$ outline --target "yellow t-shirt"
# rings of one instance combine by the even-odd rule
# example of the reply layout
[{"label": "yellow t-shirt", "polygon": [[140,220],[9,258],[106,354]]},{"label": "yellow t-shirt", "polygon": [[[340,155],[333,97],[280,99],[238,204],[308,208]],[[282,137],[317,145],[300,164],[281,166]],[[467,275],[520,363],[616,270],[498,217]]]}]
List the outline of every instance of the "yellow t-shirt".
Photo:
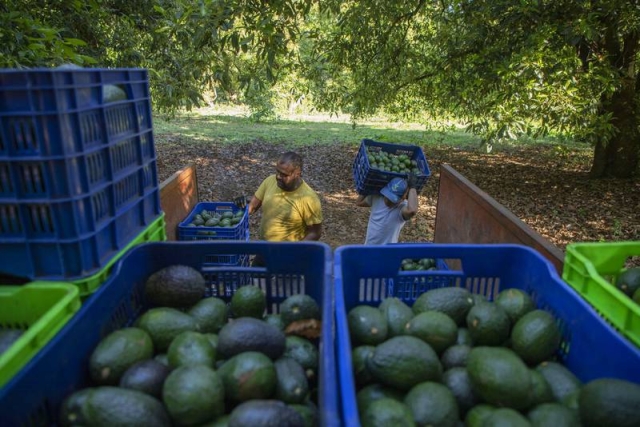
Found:
[{"label": "yellow t-shirt", "polygon": [[261,200],[262,215],[259,233],[260,240],[275,241],[302,241],[306,233],[307,226],[321,224],[323,219],[320,200],[315,191],[305,181],[294,191],[288,192],[278,188],[275,175],[271,175],[262,182],[254,196]]}]

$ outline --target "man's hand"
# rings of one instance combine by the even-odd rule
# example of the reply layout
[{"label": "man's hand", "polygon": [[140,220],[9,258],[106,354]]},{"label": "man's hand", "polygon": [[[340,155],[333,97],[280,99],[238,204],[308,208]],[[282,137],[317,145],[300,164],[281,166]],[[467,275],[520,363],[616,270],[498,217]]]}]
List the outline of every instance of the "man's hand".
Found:
[{"label": "man's hand", "polygon": [[244,195],[238,197],[234,199],[234,204],[240,209],[245,209],[248,204],[249,204],[251,199],[249,196]]},{"label": "man's hand", "polygon": [[408,188],[411,189],[416,189],[418,185],[418,176],[414,173],[412,172],[408,174],[407,183]]}]

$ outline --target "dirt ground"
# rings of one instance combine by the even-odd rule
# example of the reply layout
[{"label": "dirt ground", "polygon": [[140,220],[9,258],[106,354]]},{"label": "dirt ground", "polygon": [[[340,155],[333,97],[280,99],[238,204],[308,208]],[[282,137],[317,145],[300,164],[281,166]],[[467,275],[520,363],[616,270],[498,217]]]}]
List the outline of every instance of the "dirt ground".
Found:
[{"label": "dirt ground", "polygon": [[[527,224],[562,250],[571,242],[590,241],[640,240],[640,180],[590,180],[588,174],[591,158],[587,151],[564,149],[545,145],[503,149],[490,155],[479,150],[447,147],[423,147],[431,170],[431,177],[419,195],[420,208],[417,217],[404,227],[399,240],[409,242],[432,242],[435,223],[440,164],[448,164],[506,207]],[[242,194],[252,195],[263,179],[273,172],[278,154],[293,147],[256,140],[244,144],[194,143],[175,134],[156,135],[159,179],[163,181],[178,169],[192,163],[197,164],[200,201],[230,201]],[[355,206],[356,195],[352,174],[352,164],[358,148],[337,144],[294,149],[304,157],[303,177],[318,193],[322,202],[324,219],[322,240],[334,248],[340,245],[362,243],[365,236],[369,210]],[[251,238],[256,239],[260,213],[252,216],[250,224]]]}]

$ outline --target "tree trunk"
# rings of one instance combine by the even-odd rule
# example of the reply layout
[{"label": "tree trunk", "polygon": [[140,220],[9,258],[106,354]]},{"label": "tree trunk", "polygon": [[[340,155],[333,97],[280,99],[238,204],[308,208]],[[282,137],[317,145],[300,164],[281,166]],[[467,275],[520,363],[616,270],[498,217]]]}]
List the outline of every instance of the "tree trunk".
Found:
[{"label": "tree trunk", "polygon": [[610,99],[603,103],[602,114],[612,114],[611,123],[615,129],[614,135],[607,141],[602,139],[597,142],[594,151],[594,157],[590,174],[594,178],[608,177],[629,178],[635,173],[638,167],[640,152],[639,112],[636,107],[635,94],[635,79],[627,79],[621,87]]}]

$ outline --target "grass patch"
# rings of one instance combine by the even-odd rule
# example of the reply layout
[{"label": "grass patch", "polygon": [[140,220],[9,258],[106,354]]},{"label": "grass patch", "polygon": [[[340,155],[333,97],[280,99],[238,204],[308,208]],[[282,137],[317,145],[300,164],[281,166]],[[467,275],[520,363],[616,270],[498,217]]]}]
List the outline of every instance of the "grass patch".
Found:
[{"label": "grass patch", "polygon": [[[259,140],[268,143],[285,143],[297,146],[343,144],[358,145],[362,139],[367,138],[382,142],[399,143],[424,146],[442,146],[468,150],[483,149],[480,138],[464,131],[462,126],[450,126],[447,131],[426,130],[423,124],[394,122],[379,118],[373,118],[353,124],[348,115],[334,116],[319,113],[309,114],[291,114],[271,121],[257,122],[250,119],[248,110],[242,107],[217,105],[212,108],[205,108],[180,113],[172,118],[154,116],[154,130],[157,135],[177,134],[196,143],[206,143],[212,141],[220,143],[240,143]],[[493,152],[509,150],[517,146],[548,145],[561,149],[590,150],[589,145],[577,143],[567,138],[550,136],[545,138],[533,138],[523,136],[517,140],[496,142],[492,146]]]},{"label": "grass patch", "polygon": [[326,114],[295,114],[277,120],[262,122],[255,122],[250,120],[246,111],[240,108],[216,107],[181,113],[172,119],[163,118],[158,116],[154,117],[154,132],[159,135],[175,133],[193,140],[204,142],[213,140],[224,143],[234,143],[261,140],[267,142],[285,142],[300,146],[311,145],[328,145],[338,143],[359,144],[363,137],[384,142],[403,143],[417,145],[446,145],[457,146],[478,145],[480,139],[461,130],[445,132],[427,131],[421,124],[390,122],[378,119],[358,123],[355,127],[347,116],[337,117]]}]

